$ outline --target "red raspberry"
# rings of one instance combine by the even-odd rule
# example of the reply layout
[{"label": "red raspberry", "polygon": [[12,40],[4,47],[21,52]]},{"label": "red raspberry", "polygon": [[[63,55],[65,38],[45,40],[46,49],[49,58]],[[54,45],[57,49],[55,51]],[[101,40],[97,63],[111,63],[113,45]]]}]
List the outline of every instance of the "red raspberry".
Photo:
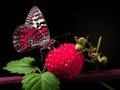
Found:
[{"label": "red raspberry", "polygon": [[76,49],[75,50],[75,45],[73,44],[68,44],[66,43],[64,44],[59,47],[55,49],[50,51],[47,56],[46,59],[45,65],[48,71],[52,72],[53,73],[59,77],[62,78],[71,79],[77,76],[77,74],[78,76],[81,70],[82,70],[84,61],[85,59],[83,53],[82,53]]}]

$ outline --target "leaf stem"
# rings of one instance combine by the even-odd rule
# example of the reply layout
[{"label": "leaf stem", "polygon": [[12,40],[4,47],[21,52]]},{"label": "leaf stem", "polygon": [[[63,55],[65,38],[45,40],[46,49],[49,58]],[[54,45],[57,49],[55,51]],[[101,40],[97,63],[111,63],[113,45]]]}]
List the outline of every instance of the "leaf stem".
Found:
[{"label": "leaf stem", "polygon": [[46,67],[44,65],[42,72],[42,73],[46,71]]},{"label": "leaf stem", "polygon": [[36,68],[39,72],[41,75],[41,70],[37,67]]}]

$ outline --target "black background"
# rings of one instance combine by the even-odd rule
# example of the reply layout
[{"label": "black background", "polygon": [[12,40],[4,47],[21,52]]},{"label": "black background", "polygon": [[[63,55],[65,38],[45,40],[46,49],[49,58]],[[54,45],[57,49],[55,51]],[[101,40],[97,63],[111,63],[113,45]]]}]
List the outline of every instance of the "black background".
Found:
[{"label": "black background", "polygon": [[[119,56],[120,46],[119,42],[120,36],[120,32],[119,28],[120,14],[119,6],[118,2],[89,2],[83,2],[69,1],[61,1],[41,0],[17,0],[13,2],[12,0],[4,2],[0,2],[1,11],[0,18],[0,47],[0,75],[1,77],[5,76],[9,76],[11,75],[9,72],[2,70],[2,66],[3,68],[9,61],[19,59],[24,57],[25,56],[30,56],[39,59],[40,54],[39,49],[33,50],[29,52],[23,53],[18,53],[14,50],[12,42],[12,35],[14,31],[15,28],[20,25],[23,24],[30,9],[35,5],[39,7],[43,14],[50,30],[51,38],[66,34],[67,33],[71,33],[71,35],[61,38],[57,39],[62,43],[67,42],[74,42],[74,39],[73,41],[75,35],[87,37],[85,36],[90,35],[89,40],[96,45],[98,40],[98,39],[101,34],[102,38],[102,41],[100,50],[108,57],[109,62],[104,66],[101,68],[108,69],[113,69],[120,68],[120,63]],[[95,82],[91,83],[81,83],[63,84],[61,88],[64,89],[75,90],[79,90],[75,88],[78,88],[84,90],[88,88],[90,89],[105,90],[102,86]],[[20,90],[21,86],[22,85],[17,84],[15,85],[2,85],[0,86],[0,90],[11,88],[13,90]],[[108,81],[109,84],[119,90],[120,88],[118,89],[120,81],[118,80],[114,80],[116,81]]]}]

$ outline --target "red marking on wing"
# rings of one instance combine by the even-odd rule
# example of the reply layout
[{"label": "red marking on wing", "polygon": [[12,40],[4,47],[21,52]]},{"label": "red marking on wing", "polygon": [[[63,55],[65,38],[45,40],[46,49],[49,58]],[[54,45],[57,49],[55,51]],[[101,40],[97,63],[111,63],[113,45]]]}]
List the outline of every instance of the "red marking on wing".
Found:
[{"label": "red marking on wing", "polygon": [[24,51],[32,47],[31,46],[31,45],[28,40],[30,37],[34,37],[34,38],[33,42],[36,43],[39,41],[40,41],[43,36],[48,35],[48,31],[46,30],[49,28],[45,27],[42,27],[40,31],[36,28],[31,29],[27,27],[26,28],[20,31],[19,34],[20,32],[19,38],[20,36],[20,42],[19,40],[21,47],[21,49]]},{"label": "red marking on wing", "polygon": [[31,30],[29,28],[25,28],[25,29],[20,31],[20,37],[19,35],[20,39],[20,43],[21,47],[22,50],[26,50],[26,49],[30,48],[30,46],[32,45],[28,44],[28,41],[29,37],[30,37],[35,33],[37,29],[35,28]]},{"label": "red marking on wing", "polygon": [[42,27],[41,31],[40,29],[41,32],[37,32],[35,35],[34,42],[38,42],[42,37],[48,34],[47,29],[46,27]]},{"label": "red marking on wing", "polygon": [[42,27],[42,29],[40,30],[42,33],[46,31],[48,29],[46,27]]}]

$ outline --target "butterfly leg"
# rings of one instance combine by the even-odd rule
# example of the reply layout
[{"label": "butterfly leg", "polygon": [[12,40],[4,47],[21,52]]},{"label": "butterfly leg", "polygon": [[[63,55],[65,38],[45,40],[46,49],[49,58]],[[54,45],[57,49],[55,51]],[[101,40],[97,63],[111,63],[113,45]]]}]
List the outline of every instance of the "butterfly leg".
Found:
[{"label": "butterfly leg", "polygon": [[42,50],[44,49],[40,49],[41,59],[42,62],[44,60],[43,55],[44,57],[43,52]]}]

